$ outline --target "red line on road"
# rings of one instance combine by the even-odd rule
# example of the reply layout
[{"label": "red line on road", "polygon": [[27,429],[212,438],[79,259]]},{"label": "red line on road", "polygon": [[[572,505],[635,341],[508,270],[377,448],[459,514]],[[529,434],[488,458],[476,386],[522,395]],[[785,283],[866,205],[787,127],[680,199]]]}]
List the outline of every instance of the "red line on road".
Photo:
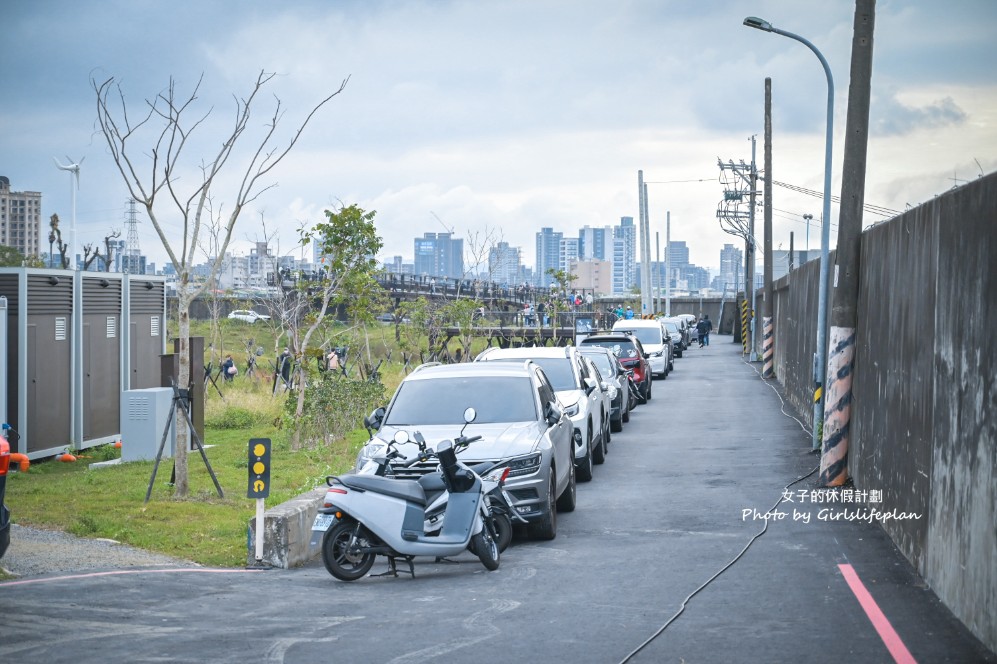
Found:
[{"label": "red line on road", "polygon": [[897,664],[917,664],[915,660],[871,595],[865,587],[851,565],[847,564],[839,564],[838,566],[843,576],[879,635]]},{"label": "red line on road", "polygon": [[200,573],[255,573],[261,570],[217,569],[191,568],[169,568],[167,569],[153,569],[121,570],[70,575],[4,582],[0,583],[0,587],[50,582],[55,581],[128,574],[152,574],[185,572]]}]

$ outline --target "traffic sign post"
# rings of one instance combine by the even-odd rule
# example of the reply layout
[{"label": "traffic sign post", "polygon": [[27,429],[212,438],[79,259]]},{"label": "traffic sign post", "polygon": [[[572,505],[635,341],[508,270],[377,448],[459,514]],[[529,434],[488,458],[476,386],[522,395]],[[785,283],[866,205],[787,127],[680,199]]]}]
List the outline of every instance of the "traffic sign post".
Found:
[{"label": "traffic sign post", "polygon": [[256,523],[255,554],[256,566],[263,567],[263,560],[265,499],[269,495],[270,483],[270,469],[272,444],[270,439],[263,439],[253,439],[249,440],[248,461],[248,481],[247,498],[256,498]]}]

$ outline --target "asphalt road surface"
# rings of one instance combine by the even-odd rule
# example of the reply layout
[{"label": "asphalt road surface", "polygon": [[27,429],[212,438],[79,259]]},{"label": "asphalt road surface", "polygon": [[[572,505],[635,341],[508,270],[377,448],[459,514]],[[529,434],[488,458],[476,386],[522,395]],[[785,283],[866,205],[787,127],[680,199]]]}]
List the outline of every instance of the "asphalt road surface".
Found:
[{"label": "asphalt road surface", "polygon": [[[784,496],[784,487],[818,465],[800,424],[780,412],[780,399],[725,337],[714,337],[710,348],[690,350],[667,380],[654,381],[652,401],[636,410],[622,433],[614,434],[606,464],[596,467],[593,482],[579,484],[577,511],[560,515],[558,538],[546,543],[517,538],[492,573],[466,552],[452,565],[420,560],[414,578],[366,578],[350,584],[333,579],[318,560],[296,570],[259,571],[169,568],[119,569],[27,577],[0,585],[0,661],[5,662],[375,662],[622,662],[632,654],[633,662],[892,662],[906,651],[915,662],[997,661],[938,601],[875,523],[818,520],[819,504],[803,503],[795,492],[817,488],[812,475],[790,488],[777,510],[791,516],[768,520],[768,528],[737,561],[688,601],[686,609],[642,649],[634,653],[680,611],[683,601],[737,556],[766,525],[762,516]],[[868,591],[861,599],[848,580],[853,577]],[[869,600],[883,618],[869,618]],[[381,558],[372,572],[388,568]]]}]

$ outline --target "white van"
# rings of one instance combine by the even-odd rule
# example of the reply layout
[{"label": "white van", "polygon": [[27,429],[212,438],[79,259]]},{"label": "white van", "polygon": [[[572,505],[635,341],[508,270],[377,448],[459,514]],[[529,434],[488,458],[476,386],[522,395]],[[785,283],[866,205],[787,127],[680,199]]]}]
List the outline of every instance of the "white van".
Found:
[{"label": "white van", "polygon": [[616,322],[613,327],[613,331],[622,331],[632,333],[641,343],[647,353],[652,375],[658,377],[665,378],[673,367],[672,360],[672,346],[670,337],[666,335],[659,321],[644,319],[624,319]]}]

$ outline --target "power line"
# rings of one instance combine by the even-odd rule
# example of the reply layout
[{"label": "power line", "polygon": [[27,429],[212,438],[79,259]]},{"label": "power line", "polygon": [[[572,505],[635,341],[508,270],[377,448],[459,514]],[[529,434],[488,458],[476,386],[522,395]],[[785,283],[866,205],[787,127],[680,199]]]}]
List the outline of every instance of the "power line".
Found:
[{"label": "power line", "polygon": [[[823,199],[823,193],[802,187],[778,181],[772,180],[772,184],[794,191],[820,199]],[[899,216],[901,212],[888,208],[871,204],[866,204],[862,207],[868,212],[884,217],[890,217]],[[831,201],[840,205],[840,197],[832,195]],[[761,175],[760,179],[765,179]]]}]

